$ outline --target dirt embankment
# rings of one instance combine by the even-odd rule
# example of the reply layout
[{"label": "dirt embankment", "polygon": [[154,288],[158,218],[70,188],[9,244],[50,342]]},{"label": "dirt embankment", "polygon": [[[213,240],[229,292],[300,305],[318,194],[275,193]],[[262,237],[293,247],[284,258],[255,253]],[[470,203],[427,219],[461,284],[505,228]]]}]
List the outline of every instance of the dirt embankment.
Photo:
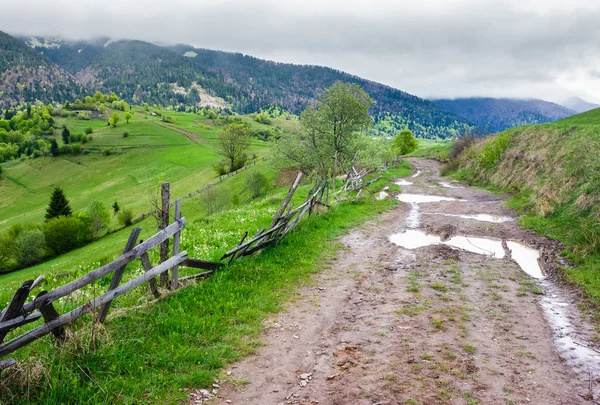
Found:
[{"label": "dirt embankment", "polygon": [[[556,346],[558,326],[551,327],[539,301],[545,299],[544,290],[561,297],[561,308],[569,309],[564,321],[571,325],[578,341],[588,344],[586,328],[574,309],[571,296],[547,280],[539,281],[528,276],[510,254],[506,241],[523,242],[536,249],[545,248],[548,253],[553,243],[518,227],[514,221],[494,222],[482,221],[479,213],[501,218],[514,216],[496,195],[455,184],[441,185],[437,164],[417,158],[414,163],[421,172],[418,177],[408,178],[401,187],[403,192],[457,199],[419,204],[416,221],[406,221],[410,214],[414,216],[414,205],[405,204],[344,237],[338,259],[327,264],[322,273],[314,277],[314,285],[301,289],[284,312],[276,315],[265,324],[264,345],[253,355],[232,366],[213,389],[192,391],[189,403],[253,404],[592,404],[600,384],[598,370],[586,368],[585,361],[576,367],[576,347]],[[471,252],[440,243],[409,250],[390,242],[390,236],[408,231],[410,223],[449,242],[456,235],[498,238],[508,254],[501,258]],[[469,214],[471,218],[455,217]]]}]

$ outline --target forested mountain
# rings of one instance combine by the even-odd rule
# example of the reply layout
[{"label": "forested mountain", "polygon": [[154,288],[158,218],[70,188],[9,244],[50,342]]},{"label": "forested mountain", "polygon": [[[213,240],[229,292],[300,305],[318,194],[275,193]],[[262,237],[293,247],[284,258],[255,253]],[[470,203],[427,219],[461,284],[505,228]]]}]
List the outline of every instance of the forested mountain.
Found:
[{"label": "forested mountain", "polygon": [[164,47],[140,41],[125,40],[113,41],[106,38],[93,41],[73,42],[44,38],[22,37],[29,46],[72,74],[91,93],[99,90],[105,93],[115,92],[119,97],[131,103],[143,103],[179,106],[188,105],[228,107],[239,113],[252,113],[273,105],[298,114],[326,88],[339,81],[355,83],[363,87],[376,102],[373,112],[375,119],[374,134],[392,135],[399,130],[409,128],[418,136],[432,138],[444,138],[460,134],[469,126],[465,120],[439,108],[429,101],[393,88],[326,67],[287,64],[268,61],[240,54],[198,49],[187,46]]},{"label": "forested mountain", "polygon": [[458,99],[440,99],[432,101],[439,107],[460,116],[467,121],[475,125],[481,130],[488,133],[496,133],[512,127],[531,124],[552,122],[575,114],[572,110],[557,104],[537,99],[533,99],[481,98],[460,98]]},{"label": "forested mountain", "polygon": [[57,66],[46,58],[28,47],[22,42],[1,31],[0,32],[0,108],[6,108],[21,102],[31,102],[37,100],[47,103],[53,101],[62,101],[80,96],[83,92],[82,86],[78,83],[73,76]]}]

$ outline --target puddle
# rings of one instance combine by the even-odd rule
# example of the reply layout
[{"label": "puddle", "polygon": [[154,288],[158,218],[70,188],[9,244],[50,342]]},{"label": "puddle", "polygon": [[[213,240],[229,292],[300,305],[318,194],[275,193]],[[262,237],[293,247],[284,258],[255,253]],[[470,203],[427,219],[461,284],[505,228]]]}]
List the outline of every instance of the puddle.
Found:
[{"label": "puddle", "polygon": [[441,181],[437,183],[439,184],[439,185],[446,188],[450,188],[457,189],[464,188],[464,187],[452,184],[448,182]]},{"label": "puddle", "polygon": [[400,179],[400,180],[395,182],[396,185],[401,186],[408,186],[413,184],[413,183],[408,181],[404,179]]},{"label": "puddle", "polygon": [[438,215],[452,217],[457,217],[465,219],[471,219],[479,221],[496,223],[500,223],[513,221],[513,218],[509,217],[489,215],[487,214],[465,215],[455,214],[436,213],[432,213],[428,215]]},{"label": "puddle", "polygon": [[539,255],[539,251],[531,248],[519,242],[507,241],[507,245],[511,252],[512,257],[527,274],[534,278],[540,279],[544,278],[538,262]]},{"label": "puddle", "polygon": [[401,194],[397,196],[399,201],[410,203],[426,203],[448,201],[467,201],[463,200],[454,198],[439,196],[431,195],[409,194]]},{"label": "puddle", "polygon": [[419,176],[422,172],[423,171],[419,170],[418,171],[410,177],[415,178]]},{"label": "puddle", "polygon": [[550,326],[553,330],[555,344],[561,356],[569,366],[577,372],[584,374],[586,378],[590,373],[595,376],[600,375],[600,354],[596,352],[588,347],[585,340],[577,337],[575,332],[576,330],[571,321],[569,306],[557,292],[554,286],[548,282],[542,281],[541,283],[546,293],[540,300],[540,306],[542,307],[544,316]]},{"label": "puddle", "polygon": [[482,238],[458,236],[453,237],[445,241],[441,241],[440,237],[436,235],[431,235],[419,230],[411,229],[402,233],[391,235],[390,241],[399,246],[409,249],[414,249],[430,245],[441,244],[466,250],[478,254],[485,255],[496,258],[504,258],[505,254],[501,241],[497,240]]},{"label": "puddle", "polygon": [[417,203],[410,203],[411,207],[411,209],[406,219],[407,227],[413,229],[418,227],[420,223],[420,216],[419,207]]}]

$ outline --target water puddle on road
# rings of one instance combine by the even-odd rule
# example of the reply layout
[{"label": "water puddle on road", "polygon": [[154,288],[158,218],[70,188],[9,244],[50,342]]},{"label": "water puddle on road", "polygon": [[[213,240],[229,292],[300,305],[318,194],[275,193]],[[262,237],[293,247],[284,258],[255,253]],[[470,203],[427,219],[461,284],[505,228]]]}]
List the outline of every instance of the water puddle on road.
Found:
[{"label": "water puddle on road", "polygon": [[463,200],[454,198],[439,196],[431,195],[409,194],[401,194],[397,196],[399,201],[410,203],[429,203],[433,202],[454,201],[467,201]]},{"label": "water puddle on road", "polygon": [[509,217],[484,214],[466,215],[456,214],[434,213],[429,214],[430,215],[437,215],[451,217],[457,217],[465,219],[471,219],[484,222],[500,223],[513,221],[513,218]]},{"label": "water puddle on road", "polygon": [[401,179],[393,183],[399,186],[408,186],[413,184],[413,183],[408,181],[404,179]]},{"label": "water puddle on road", "polygon": [[423,171],[419,170],[418,171],[410,177],[415,178],[419,176],[422,172]]},{"label": "water puddle on road", "polygon": [[443,187],[448,188],[459,189],[464,188],[464,187],[447,182],[441,181],[437,183]]},{"label": "water puddle on road", "polygon": [[[460,236],[456,236],[444,241],[437,235],[431,235],[419,230],[414,229],[410,229],[401,233],[390,235],[390,242],[407,249],[414,249],[427,246],[439,244],[461,249],[474,253],[500,259],[505,258],[505,251],[500,240],[485,238]],[[538,262],[540,252],[519,242],[511,241],[507,241],[507,245],[512,257],[525,273],[536,279],[543,279],[544,277]]]}]

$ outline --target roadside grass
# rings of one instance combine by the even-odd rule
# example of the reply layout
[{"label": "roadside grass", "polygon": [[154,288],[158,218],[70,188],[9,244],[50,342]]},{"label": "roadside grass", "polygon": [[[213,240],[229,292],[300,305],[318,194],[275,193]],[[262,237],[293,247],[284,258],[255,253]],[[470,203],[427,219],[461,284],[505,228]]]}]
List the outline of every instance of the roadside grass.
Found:
[{"label": "roadside grass", "polygon": [[[323,261],[335,256],[339,245],[334,242],[339,235],[397,205],[396,199],[376,201],[372,195],[382,188],[383,180],[364,190],[360,199],[337,203],[326,213],[317,213],[303,221],[279,244],[225,267],[210,278],[172,293],[150,305],[144,305],[149,299],[146,285],[116,300],[113,313],[122,312],[120,316],[111,316],[105,326],[92,329],[87,316],[77,321],[78,335],[61,348],[51,344],[48,337],[36,342],[14,354],[22,363],[4,372],[0,381],[0,403],[70,403],[93,404],[118,403],[149,403],[172,404],[186,402],[186,393],[181,389],[209,386],[226,365],[254,351],[260,344],[258,340],[264,319],[271,313],[279,311],[298,287],[310,281],[310,275],[321,270]],[[280,189],[266,197],[220,214],[194,221],[184,230],[181,249],[187,249],[191,257],[213,260],[228,248],[235,245],[244,231],[251,232],[268,223],[286,190]],[[406,163],[384,175],[386,181],[407,175],[411,172]],[[104,291],[108,284],[108,278],[95,283],[94,288]],[[302,200],[311,185],[304,185],[295,198]],[[127,277],[139,270],[135,267],[126,271]],[[65,309],[76,304],[64,301]]]},{"label": "roadside grass", "polygon": [[434,140],[418,139],[419,145],[417,149],[413,152],[407,155],[407,157],[421,157],[433,159],[437,160],[441,162],[448,162],[449,158],[449,154],[451,150],[452,145],[452,141],[440,140]]},{"label": "roadside grass", "polygon": [[[499,192],[509,192],[513,193],[507,204],[521,213],[520,224],[550,238],[562,242],[567,248],[561,253],[576,266],[562,268],[565,278],[585,291],[594,323],[600,328],[600,274],[597,270],[600,266],[600,167],[600,108],[589,112],[564,119],[551,124],[533,125],[511,129],[493,137],[479,141],[450,164],[456,169],[449,175],[458,180]],[[532,293],[539,294],[544,292],[538,289]]]}]

